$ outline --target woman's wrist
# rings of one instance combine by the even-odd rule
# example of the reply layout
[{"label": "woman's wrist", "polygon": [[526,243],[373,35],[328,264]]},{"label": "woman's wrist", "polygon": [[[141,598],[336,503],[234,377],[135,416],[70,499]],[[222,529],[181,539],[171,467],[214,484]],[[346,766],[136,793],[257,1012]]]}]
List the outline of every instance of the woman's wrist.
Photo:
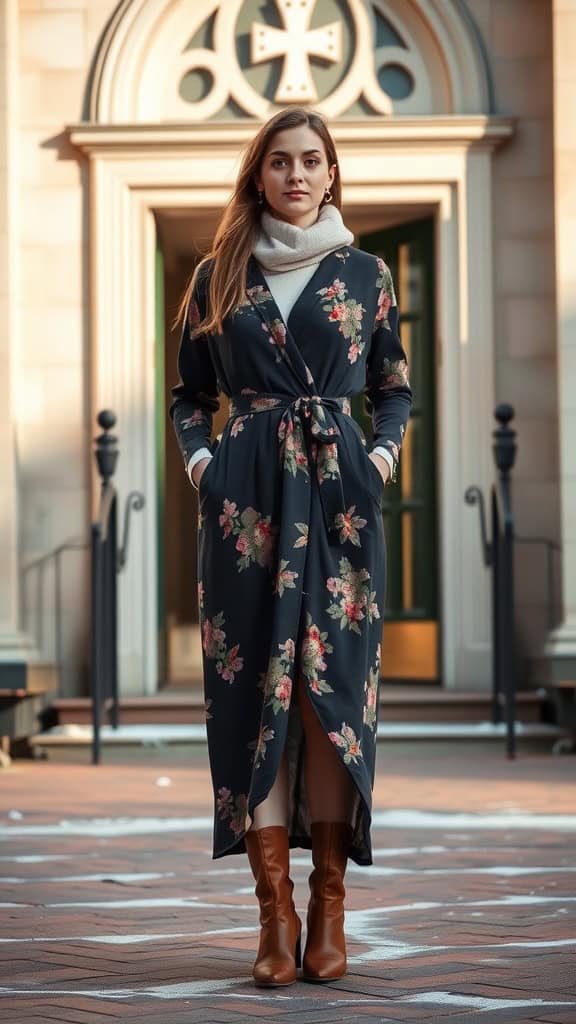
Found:
[{"label": "woman's wrist", "polygon": [[212,458],[212,454],[208,448],[204,447],[195,452],[195,453],[190,459],[187,464],[187,473],[192,484],[197,488],[201,473],[195,474],[195,470],[197,466],[203,465],[202,473],[206,464]]},{"label": "woman's wrist", "polygon": [[191,472],[191,479],[193,484],[198,488],[201,478],[211,458],[206,457],[199,461],[193,468]]},{"label": "woman's wrist", "polygon": [[392,470],[387,458],[378,452],[374,451],[368,454],[369,455],[382,477],[385,485],[391,477]]}]

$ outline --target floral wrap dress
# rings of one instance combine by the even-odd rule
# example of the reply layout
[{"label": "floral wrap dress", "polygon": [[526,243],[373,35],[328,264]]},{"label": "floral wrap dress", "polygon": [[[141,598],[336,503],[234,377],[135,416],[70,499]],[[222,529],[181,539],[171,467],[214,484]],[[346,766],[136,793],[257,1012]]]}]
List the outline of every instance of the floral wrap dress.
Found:
[{"label": "floral wrap dress", "polygon": [[[245,851],[244,837],[256,806],[268,796],[286,748],[289,768],[289,845],[311,848],[310,817],[303,774],[304,738],[297,701],[291,697],[301,680],[324,729],[354,783],[353,837],[349,855],[357,864],[372,864],[370,827],[375,758],[386,562],[382,508],[383,480],[367,453],[363,432],[351,415],[351,397],[364,392],[371,408],[375,445],[384,446],[393,456],[395,472],[412,401],[406,358],[398,333],[398,313],[390,271],[381,259],[348,245],[324,256],[284,323],[256,259],[250,256],[244,302],[223,323],[222,334],[189,335],[205,311],[208,269],[198,280],[181,338],[178,362],[180,381],[172,390],[171,414],[185,464],[200,447],[209,446],[214,454],[199,481],[198,582],[208,749],[214,796],[213,858]],[[211,444],[212,420],[222,394],[229,399],[229,416],[220,439]]]}]

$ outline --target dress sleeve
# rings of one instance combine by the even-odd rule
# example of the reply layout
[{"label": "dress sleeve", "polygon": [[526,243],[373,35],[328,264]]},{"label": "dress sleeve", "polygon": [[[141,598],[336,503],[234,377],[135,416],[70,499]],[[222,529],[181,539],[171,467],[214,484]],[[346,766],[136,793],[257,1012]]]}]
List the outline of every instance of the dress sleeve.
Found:
[{"label": "dress sleeve", "polygon": [[373,448],[380,447],[386,449],[393,458],[393,468],[390,481],[396,481],[400,451],[412,405],[412,392],[409,382],[407,359],[398,334],[398,310],[390,270],[380,257],[376,257],[377,271],[378,305],[367,363],[366,385],[365,390],[368,411],[371,415],[373,428]]},{"label": "dress sleeve", "polygon": [[192,456],[202,448],[210,448],[213,416],[219,407],[219,386],[209,347],[209,336],[204,333],[191,337],[191,330],[199,323],[205,312],[205,302],[202,285],[197,283],[189,303],[181,335],[177,365],[180,379],[178,384],[171,388],[172,401],[169,410],[186,468]]}]

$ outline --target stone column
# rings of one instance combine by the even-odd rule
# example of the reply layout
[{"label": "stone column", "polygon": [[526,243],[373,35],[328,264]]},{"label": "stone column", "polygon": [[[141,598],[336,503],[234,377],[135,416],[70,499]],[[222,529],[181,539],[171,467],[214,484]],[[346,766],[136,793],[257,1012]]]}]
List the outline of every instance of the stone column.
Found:
[{"label": "stone column", "polygon": [[17,92],[17,0],[5,0],[0,5],[0,438],[0,590],[0,688],[3,675],[9,672],[12,678],[15,665],[19,667],[26,661],[26,642],[19,632],[19,599],[15,414],[15,375],[14,357],[16,337],[17,283],[18,270],[16,224],[18,206],[16,157],[17,149],[15,104]]},{"label": "stone column", "polygon": [[576,119],[574,115],[576,104],[576,0],[553,0],[554,101],[555,231],[556,297],[558,373],[558,398],[560,473],[562,527],[562,583],[563,619],[559,627],[550,634],[545,649],[545,654],[550,660],[552,678],[576,679],[576,342]]}]

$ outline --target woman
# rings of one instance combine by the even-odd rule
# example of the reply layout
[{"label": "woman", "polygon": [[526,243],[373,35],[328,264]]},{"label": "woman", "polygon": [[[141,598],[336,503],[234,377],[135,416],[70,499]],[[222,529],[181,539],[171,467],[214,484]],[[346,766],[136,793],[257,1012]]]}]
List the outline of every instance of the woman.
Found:
[{"label": "woman", "polygon": [[[362,865],[372,864],[370,828],[376,740],[381,632],[385,586],[385,544],[381,508],[383,487],[394,475],[411,404],[405,354],[398,336],[398,315],[390,272],[382,260],[352,247],[353,235],[342,222],[340,177],[334,143],[322,117],[302,108],[281,111],[262,126],[245,154],[234,192],[215,236],[212,252],[199,264],[182,303],[184,325],[179,354],[180,383],[172,389],[171,413],[187,470],[199,493],[199,589],[209,757],[215,799],[214,858],[246,851],[255,878],[262,933],[253,975],[259,985],[287,985],[295,980],[300,961],[301,923],[293,905],[288,849],[297,846],[313,850],[303,978],[318,982],[341,978],[346,970],[343,878],[348,857]],[[350,398],[364,391],[371,404],[375,446],[368,455],[362,431],[350,414]],[[213,418],[220,392],[229,398],[229,416],[220,440],[209,448]]]}]

